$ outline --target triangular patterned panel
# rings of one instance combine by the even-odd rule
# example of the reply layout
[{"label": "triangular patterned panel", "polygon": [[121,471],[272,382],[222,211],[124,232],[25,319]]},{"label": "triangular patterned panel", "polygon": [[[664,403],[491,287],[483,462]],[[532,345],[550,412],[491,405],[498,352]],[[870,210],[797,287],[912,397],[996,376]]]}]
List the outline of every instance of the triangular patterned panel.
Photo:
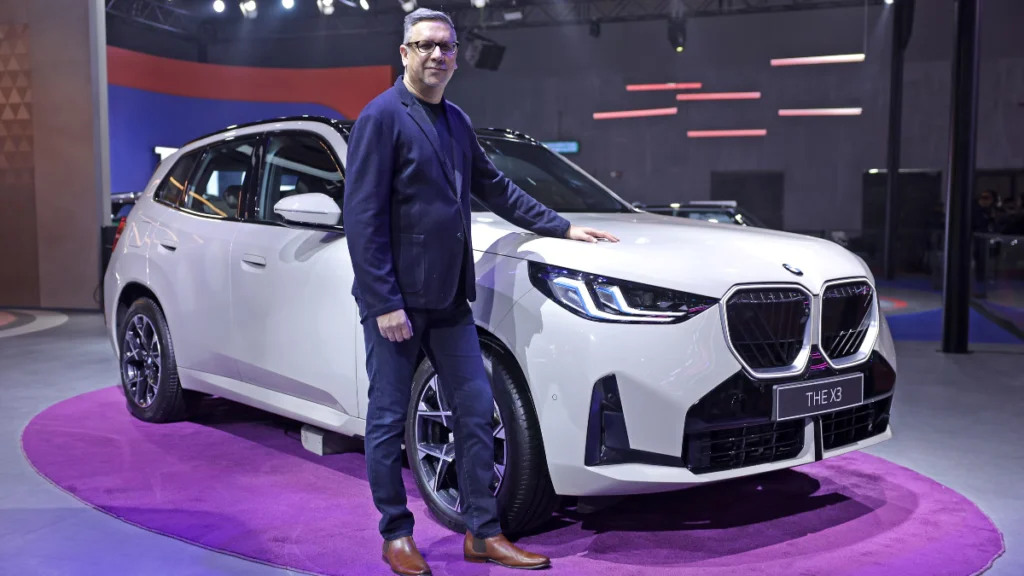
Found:
[{"label": "triangular patterned panel", "polygon": [[14,145],[14,141],[12,138],[8,138],[3,148],[3,152],[16,152],[18,148]]},{"label": "triangular patterned panel", "polygon": [[1,123],[0,124],[0,138],[8,136],[8,131],[5,124]]},{"label": "triangular patterned panel", "polygon": [[8,61],[7,66],[7,71],[20,71],[21,67],[15,57],[11,57]]},{"label": "triangular patterned panel", "polygon": [[5,75],[0,75],[0,88],[9,88],[13,86],[13,82],[11,76],[7,74],[3,74]]},{"label": "triangular patterned panel", "polygon": [[23,152],[32,152],[33,150],[32,144],[30,139],[24,138],[18,146],[18,151]]},{"label": "triangular patterned panel", "polygon": [[26,107],[22,105],[19,110],[16,117],[19,120],[28,120],[32,118],[29,111]]},{"label": "triangular patterned panel", "polygon": [[23,123],[17,122],[11,122],[10,124],[11,126],[10,135],[15,136],[24,134],[21,125]]},{"label": "triangular patterned panel", "polygon": [[18,90],[14,89],[11,94],[8,100],[8,104],[19,104],[23,103],[23,100],[18,92]]},{"label": "triangular patterned panel", "polygon": [[0,41],[0,56],[8,56],[13,53],[11,43],[12,42],[4,40],[6,41]]},{"label": "triangular patterned panel", "polygon": [[0,105],[3,105],[8,103],[8,96],[4,93],[7,91],[0,89]]},{"label": "triangular patterned panel", "polygon": [[30,88],[26,93],[23,98],[24,103],[31,103],[32,101],[32,91]]},{"label": "triangular patterned panel", "polygon": [[15,82],[15,86],[20,88],[29,87],[29,82],[28,75],[24,73],[19,73]]},{"label": "triangular patterned panel", "polygon": [[6,121],[15,119],[15,115],[10,106],[3,106],[3,111],[0,115],[0,121]]},{"label": "triangular patterned panel", "polygon": [[6,71],[6,68],[2,60],[0,60],[0,73],[2,73]]},{"label": "triangular patterned panel", "polygon": [[10,169],[10,165],[6,158],[6,155],[2,154],[0,154],[0,170],[5,170],[3,171]]}]

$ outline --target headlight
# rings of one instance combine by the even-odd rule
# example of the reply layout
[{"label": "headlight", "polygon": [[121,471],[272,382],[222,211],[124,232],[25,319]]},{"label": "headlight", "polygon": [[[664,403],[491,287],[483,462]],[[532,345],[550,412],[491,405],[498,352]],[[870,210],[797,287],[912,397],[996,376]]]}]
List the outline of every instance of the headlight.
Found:
[{"label": "headlight", "polygon": [[716,299],[688,293],[631,282],[538,263],[529,262],[529,271],[531,282],[538,290],[574,314],[594,321],[651,324],[668,324],[679,323],[689,319],[717,303]]}]

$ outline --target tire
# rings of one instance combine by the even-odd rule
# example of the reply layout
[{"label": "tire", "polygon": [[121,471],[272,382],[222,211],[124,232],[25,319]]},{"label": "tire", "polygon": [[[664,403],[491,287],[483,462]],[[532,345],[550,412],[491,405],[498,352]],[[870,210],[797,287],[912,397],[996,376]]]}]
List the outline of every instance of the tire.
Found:
[{"label": "tire", "polygon": [[[118,339],[120,354],[119,361],[122,389],[125,396],[127,409],[137,419],[152,423],[168,423],[187,419],[197,395],[181,389],[171,337],[163,312],[152,299],[143,297],[132,303],[118,331]],[[139,386],[145,388],[140,393]]]},{"label": "tire", "polygon": [[[497,411],[504,426],[504,443],[497,437],[495,441],[495,463],[503,457],[505,461],[504,473],[496,493],[501,526],[505,535],[514,536],[530,532],[548,520],[558,503],[547,468],[539,424],[527,386],[518,369],[502,352],[482,340],[481,344],[484,366],[491,384]],[[427,428],[437,429],[435,422],[425,422],[418,416],[421,398],[428,408],[437,408],[433,403],[435,371],[429,360],[424,358],[414,375],[413,387],[406,423],[406,454],[418,489],[433,517],[441,524],[458,533],[465,533],[466,527],[453,505],[458,505],[457,487],[435,492],[431,483],[439,458],[428,455],[421,461],[417,441],[417,430],[420,437],[430,440],[428,430],[416,428],[422,424]],[[455,466],[450,466],[450,478],[455,478]]]}]

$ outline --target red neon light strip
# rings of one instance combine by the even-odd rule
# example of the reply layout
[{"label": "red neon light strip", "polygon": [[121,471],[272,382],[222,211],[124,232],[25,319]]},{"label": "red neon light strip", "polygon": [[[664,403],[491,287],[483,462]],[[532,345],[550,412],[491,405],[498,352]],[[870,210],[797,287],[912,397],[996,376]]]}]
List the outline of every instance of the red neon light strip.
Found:
[{"label": "red neon light strip", "polygon": [[755,137],[766,136],[767,129],[746,129],[744,130],[702,130],[704,131],[692,130],[687,132],[687,137],[692,138],[732,137]]},{"label": "red neon light strip", "polygon": [[630,118],[660,116],[674,115],[678,113],[678,108],[674,107],[672,108],[648,109],[623,111],[603,112],[598,112],[593,114],[593,118],[596,120]]},{"label": "red neon light strip", "polygon": [[706,93],[680,94],[676,95],[676,100],[681,101],[723,100],[761,99],[761,92],[725,92],[723,93]]},{"label": "red neon light strip", "polygon": [[862,108],[829,108],[807,109],[780,109],[778,112],[779,116],[857,116],[862,114]]},{"label": "red neon light strip", "polygon": [[695,83],[673,83],[651,84],[632,84],[626,85],[626,91],[646,91],[669,90],[698,89],[702,89],[702,83],[697,82]]},{"label": "red neon light strip", "polygon": [[791,58],[771,59],[771,65],[774,66],[813,65],[818,64],[848,63],[857,62],[862,62],[865,58],[865,54],[845,54],[841,55],[837,55],[806,57]]}]

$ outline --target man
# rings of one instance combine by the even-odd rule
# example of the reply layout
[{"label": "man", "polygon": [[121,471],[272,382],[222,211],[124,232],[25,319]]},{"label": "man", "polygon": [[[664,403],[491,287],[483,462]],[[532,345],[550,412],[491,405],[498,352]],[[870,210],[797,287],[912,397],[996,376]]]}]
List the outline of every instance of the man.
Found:
[{"label": "man", "polygon": [[443,394],[455,405],[456,463],[465,524],[464,557],[471,562],[493,562],[507,567],[534,568],[549,566],[549,559],[518,549],[501,534],[496,502],[488,486],[493,471],[492,394],[483,364],[469,301],[475,300],[475,277],[471,243],[471,194],[504,219],[540,235],[593,242],[600,238],[616,242],[610,234],[575,226],[522,191],[496,169],[477,142],[469,117],[442,96],[455,69],[458,44],[453,24],[446,14],[421,8],[406,16],[400,52],[405,70],[394,86],[368,104],[354,125],[349,140],[344,222],[355,275],[353,290],[364,329],[370,390],[365,441],[368,477],[376,508],[383,514],[378,527],[384,539],[382,557],[398,574],[430,574],[429,568],[412,539],[414,518],[408,509],[401,471],[401,444],[418,350],[423,349],[439,376]]}]

